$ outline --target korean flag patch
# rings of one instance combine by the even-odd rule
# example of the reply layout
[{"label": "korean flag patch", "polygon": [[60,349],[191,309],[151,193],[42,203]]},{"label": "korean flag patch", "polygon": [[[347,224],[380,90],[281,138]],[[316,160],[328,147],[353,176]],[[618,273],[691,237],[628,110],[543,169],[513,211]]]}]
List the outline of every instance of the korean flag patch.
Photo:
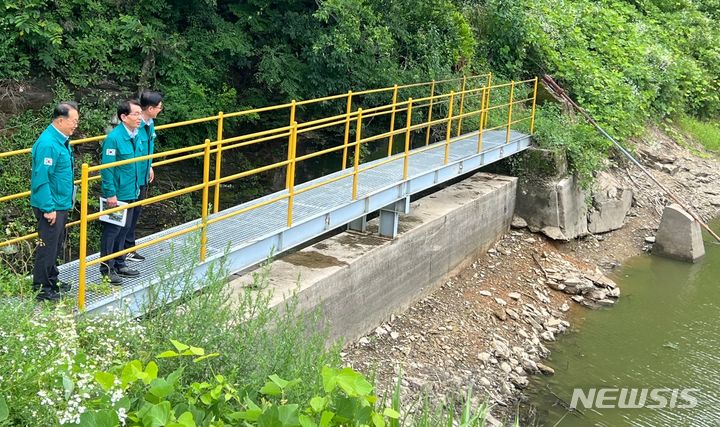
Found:
[{"label": "korean flag patch", "polygon": [[106,155],[111,156],[115,156],[116,154],[116,150],[114,149],[106,149]]},{"label": "korean flag patch", "polygon": [[47,166],[52,166],[53,164],[53,159],[51,158],[44,158],[43,163]]}]

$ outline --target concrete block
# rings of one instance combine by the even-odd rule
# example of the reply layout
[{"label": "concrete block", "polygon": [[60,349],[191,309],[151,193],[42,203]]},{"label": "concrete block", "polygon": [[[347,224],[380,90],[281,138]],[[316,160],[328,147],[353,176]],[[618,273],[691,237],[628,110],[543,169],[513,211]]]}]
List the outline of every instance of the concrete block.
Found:
[{"label": "concrete block", "polygon": [[677,204],[673,204],[665,207],[661,221],[651,253],[658,255],[689,262],[695,262],[705,256],[705,250],[701,230],[699,223],[695,220]]},{"label": "concrete block", "polygon": [[622,227],[626,216],[632,205],[634,193],[631,189],[622,187],[614,177],[605,171],[597,175],[595,187],[592,193],[593,202],[592,207],[588,213],[588,231],[592,233],[602,233],[611,231]]},{"label": "concrete block", "polygon": [[587,210],[585,193],[580,188],[574,176],[566,176],[566,177],[543,180],[522,180],[519,184],[515,213],[526,220],[531,230],[545,232],[544,230],[552,232],[546,233],[548,237],[558,240],[568,240],[583,236],[588,234],[587,223]]},{"label": "concrete block", "polygon": [[[517,179],[480,173],[465,180],[411,203],[410,214],[401,216],[398,238],[391,240],[371,234],[345,232],[273,261],[270,266],[269,281],[273,294],[272,305],[280,305],[289,294],[297,293],[301,310],[321,308],[329,324],[331,337],[353,340],[362,336],[395,313],[400,312],[435,289],[460,268],[483,254],[509,229],[514,209]],[[228,284],[232,292],[238,292],[252,280],[252,270]],[[369,232],[377,230],[378,224],[376,219],[368,222]]]}]

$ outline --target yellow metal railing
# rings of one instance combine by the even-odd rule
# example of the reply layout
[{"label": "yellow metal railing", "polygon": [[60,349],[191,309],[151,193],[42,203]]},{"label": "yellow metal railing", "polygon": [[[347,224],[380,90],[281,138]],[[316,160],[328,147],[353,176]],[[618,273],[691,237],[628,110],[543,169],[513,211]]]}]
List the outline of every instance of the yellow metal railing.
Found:
[{"label": "yellow metal railing", "polygon": [[[210,225],[287,198],[287,227],[293,226],[294,199],[297,195],[345,178],[352,177],[352,200],[358,199],[359,174],[403,157],[403,180],[408,179],[410,156],[430,149],[431,129],[435,126],[444,127],[444,163],[448,163],[452,142],[463,133],[463,121],[475,116],[478,121],[472,132],[478,135],[477,151],[481,153],[483,133],[489,130],[506,129],[506,145],[511,142],[511,129],[518,123],[529,121],[528,132],[533,133],[538,78],[493,85],[490,74],[367,90],[343,94],[224,114],[158,126],[159,130],[217,121],[217,132],[214,140],[206,139],[204,143],[108,164],[82,165],[80,180],[80,219],[69,223],[68,227],[80,225],[79,250],[78,307],[84,309],[86,296],[87,268],[124,254],[199,230],[201,235],[199,260],[204,261],[207,255],[207,230]],[[87,260],[88,224],[103,215],[138,206],[148,205],[191,193],[201,191],[201,220],[191,226],[100,258]],[[152,160],[155,167],[201,157],[203,164],[202,182],[177,190],[99,212],[88,212],[88,201],[91,183],[99,179],[100,170],[136,162]],[[247,207],[220,215],[221,185],[233,181],[283,167],[286,177],[285,192],[275,197]],[[287,144],[287,156],[284,160],[226,176],[222,175],[222,155],[226,151],[270,141],[282,141]],[[289,117],[288,125],[230,137],[224,135],[226,119],[287,109]],[[342,156],[341,165],[342,173],[296,189],[296,164],[330,153],[338,153]],[[298,156],[297,151],[298,135],[335,126],[343,128],[343,140],[341,144]],[[298,122],[298,107],[328,101],[343,101],[344,113],[305,122]],[[386,158],[362,167],[360,149],[361,145],[387,139]],[[363,122],[370,118],[386,116],[390,124],[389,130],[375,135],[363,135]],[[361,96],[390,92],[391,103],[361,108]],[[398,101],[399,91],[412,88],[429,90],[428,96]],[[0,242],[1,247],[36,238],[37,232]],[[413,132],[423,133],[424,146],[411,151]],[[402,152],[393,154],[393,142],[396,135],[404,135]],[[497,97],[504,92],[508,93],[507,102],[491,104],[491,91]],[[72,141],[72,145],[101,141],[104,135]],[[0,159],[29,153],[30,149],[0,153]],[[433,111],[446,104],[447,116],[433,119]],[[29,196],[29,192],[0,197],[1,202]],[[405,125],[398,129],[394,128],[399,114],[405,114]],[[452,86],[459,84],[459,90],[452,89],[447,93],[440,89],[443,84]],[[529,113],[518,119],[517,114],[528,109],[518,107],[530,103]],[[520,88],[530,95],[519,99],[514,98]],[[348,170],[347,162],[352,149],[352,167]],[[353,126],[355,131],[354,142],[349,142]],[[413,124],[413,119],[421,117],[423,122]],[[219,215],[210,216],[211,199],[213,213]],[[421,111],[423,107],[428,109],[426,115]],[[457,127],[453,138],[453,125]],[[210,170],[214,162],[214,175]]]}]

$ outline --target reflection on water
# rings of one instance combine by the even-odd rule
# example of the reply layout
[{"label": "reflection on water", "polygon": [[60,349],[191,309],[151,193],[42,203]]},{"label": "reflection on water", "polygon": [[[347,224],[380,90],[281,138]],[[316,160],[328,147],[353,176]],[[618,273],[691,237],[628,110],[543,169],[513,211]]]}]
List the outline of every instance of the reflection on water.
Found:
[{"label": "reflection on water", "polygon": [[[573,324],[579,327],[580,333],[565,334],[553,348],[549,364],[555,368],[556,376],[547,378],[535,378],[530,390],[531,402],[535,407],[537,424],[548,426],[720,426],[720,248],[706,236],[706,257],[699,263],[692,265],[649,256],[641,256],[631,260],[613,276],[624,292],[619,302],[613,309],[597,311],[576,311]],[[622,391],[625,400],[634,396],[638,403],[644,394],[646,401],[642,408],[585,408],[580,404],[581,412],[568,412],[565,406],[569,404],[575,388],[581,388],[586,398],[595,387],[596,401],[601,388],[612,388],[604,392],[608,406],[615,406],[622,389],[638,389]],[[698,401],[694,408],[680,408],[687,403],[678,390],[683,390]],[[663,408],[648,408],[653,405]]]}]

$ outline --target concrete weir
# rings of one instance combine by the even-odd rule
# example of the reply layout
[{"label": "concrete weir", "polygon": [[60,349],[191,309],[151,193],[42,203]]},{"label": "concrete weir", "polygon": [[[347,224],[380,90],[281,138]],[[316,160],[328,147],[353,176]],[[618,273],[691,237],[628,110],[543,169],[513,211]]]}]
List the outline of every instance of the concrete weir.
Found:
[{"label": "concrete weir", "polygon": [[[382,237],[373,232],[378,228],[377,219],[368,222],[368,232],[347,231],[275,260],[270,264],[269,283],[273,293],[272,305],[277,305],[294,292],[298,293],[300,310],[311,310],[320,306],[329,324],[331,337],[349,340],[357,339],[385,320],[393,313],[400,312],[442,284],[446,278],[486,251],[509,229],[515,206],[517,178],[478,173],[470,177],[411,203],[410,213],[401,216],[398,236],[394,240]],[[230,288],[238,290],[252,282],[252,270],[229,282]]]}]

